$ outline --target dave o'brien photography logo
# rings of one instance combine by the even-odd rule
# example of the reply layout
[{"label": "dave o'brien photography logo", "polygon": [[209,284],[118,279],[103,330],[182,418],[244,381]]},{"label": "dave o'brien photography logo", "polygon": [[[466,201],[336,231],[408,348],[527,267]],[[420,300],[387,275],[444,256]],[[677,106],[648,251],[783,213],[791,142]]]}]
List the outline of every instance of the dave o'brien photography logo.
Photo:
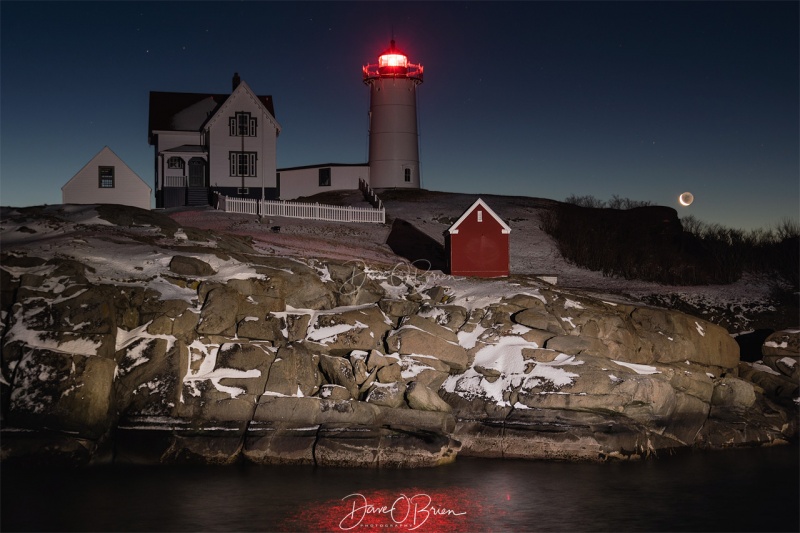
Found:
[{"label": "dave o'brien photography logo", "polygon": [[341,530],[351,530],[358,527],[398,527],[410,530],[415,530],[437,518],[463,516],[468,512],[436,505],[430,495],[424,493],[420,493],[410,496],[402,494],[390,503],[377,502],[372,504],[366,496],[360,493],[353,493],[343,498],[347,505],[346,515],[341,519],[338,525]]}]

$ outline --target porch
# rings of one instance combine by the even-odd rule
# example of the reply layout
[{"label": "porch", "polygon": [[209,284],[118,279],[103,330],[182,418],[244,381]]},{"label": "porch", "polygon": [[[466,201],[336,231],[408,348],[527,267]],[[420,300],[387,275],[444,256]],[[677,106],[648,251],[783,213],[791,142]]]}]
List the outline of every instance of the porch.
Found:
[{"label": "porch", "polygon": [[208,153],[200,146],[193,146],[185,145],[175,148],[166,150],[159,155],[162,180],[161,187],[157,188],[156,202],[158,207],[200,206],[209,205],[211,200],[208,178]]}]

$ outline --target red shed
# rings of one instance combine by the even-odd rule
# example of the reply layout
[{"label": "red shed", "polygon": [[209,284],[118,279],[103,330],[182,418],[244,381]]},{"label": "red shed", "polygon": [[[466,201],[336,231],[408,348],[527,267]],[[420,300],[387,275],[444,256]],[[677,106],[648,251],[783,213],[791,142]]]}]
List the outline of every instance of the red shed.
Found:
[{"label": "red shed", "polygon": [[499,277],[509,275],[509,236],[511,229],[480,197],[445,233],[445,250],[450,274],[462,276]]}]

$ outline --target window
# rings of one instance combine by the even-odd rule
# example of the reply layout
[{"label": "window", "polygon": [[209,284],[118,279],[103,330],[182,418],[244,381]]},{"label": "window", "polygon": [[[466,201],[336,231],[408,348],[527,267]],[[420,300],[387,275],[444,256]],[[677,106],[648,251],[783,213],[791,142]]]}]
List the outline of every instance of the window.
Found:
[{"label": "window", "polygon": [[257,160],[257,152],[229,152],[230,176],[236,176],[253,177],[257,176],[257,168],[256,164]]},{"label": "window", "polygon": [[237,112],[234,116],[229,118],[229,132],[230,136],[257,136],[257,119],[251,116],[249,112]]},{"label": "window", "polygon": [[179,157],[170,157],[167,162],[167,165],[168,169],[183,169],[184,167],[184,160]]},{"label": "window", "polygon": [[115,188],[115,172],[113,166],[99,166],[99,188]]},{"label": "window", "polygon": [[331,168],[319,168],[319,187],[331,186]]},{"label": "window", "polygon": [[405,182],[410,182],[411,180],[411,169],[409,168],[405,168],[404,171],[404,178]]},{"label": "window", "polygon": [[478,222],[482,222],[483,218],[483,212],[480,210],[478,210],[477,213],[477,220]]}]

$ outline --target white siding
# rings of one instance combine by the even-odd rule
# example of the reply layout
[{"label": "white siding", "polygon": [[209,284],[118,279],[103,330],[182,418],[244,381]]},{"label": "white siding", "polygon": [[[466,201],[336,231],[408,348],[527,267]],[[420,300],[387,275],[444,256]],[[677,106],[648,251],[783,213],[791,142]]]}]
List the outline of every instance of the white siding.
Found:
[{"label": "white siding", "polygon": [[[243,81],[228,99],[209,124],[208,138],[209,152],[209,174],[211,187],[241,187],[244,178],[244,186],[250,188],[275,187],[277,129],[273,118],[246,86]],[[257,167],[256,176],[243,177],[231,175],[230,152],[257,152]],[[229,120],[238,112],[246,112],[257,119],[257,136],[231,136]]]},{"label": "white siding", "polygon": [[158,131],[157,134],[157,138],[156,153],[181,146],[186,145],[202,145],[202,134],[199,132],[176,132]]},{"label": "white siding", "polygon": [[[419,156],[416,109],[416,80],[409,78],[379,78],[370,81],[370,112],[369,163],[373,188],[388,188],[392,187],[413,188],[420,188],[419,165]],[[409,181],[405,181],[405,170],[409,169]]]},{"label": "white siding", "polygon": [[[151,206],[151,188],[112,151],[105,147],[96,155],[72,178],[62,188],[62,203],[67,204],[114,204],[127,205],[149,210]],[[99,188],[99,167],[110,167],[114,167],[114,188]]]},{"label": "white siding", "polygon": [[[321,165],[316,167],[282,170],[280,172],[280,199],[289,200],[335,190],[359,190],[359,178],[369,182],[369,167],[365,165],[349,165],[333,166]],[[319,186],[319,168],[330,168],[331,174],[331,186]]]}]

